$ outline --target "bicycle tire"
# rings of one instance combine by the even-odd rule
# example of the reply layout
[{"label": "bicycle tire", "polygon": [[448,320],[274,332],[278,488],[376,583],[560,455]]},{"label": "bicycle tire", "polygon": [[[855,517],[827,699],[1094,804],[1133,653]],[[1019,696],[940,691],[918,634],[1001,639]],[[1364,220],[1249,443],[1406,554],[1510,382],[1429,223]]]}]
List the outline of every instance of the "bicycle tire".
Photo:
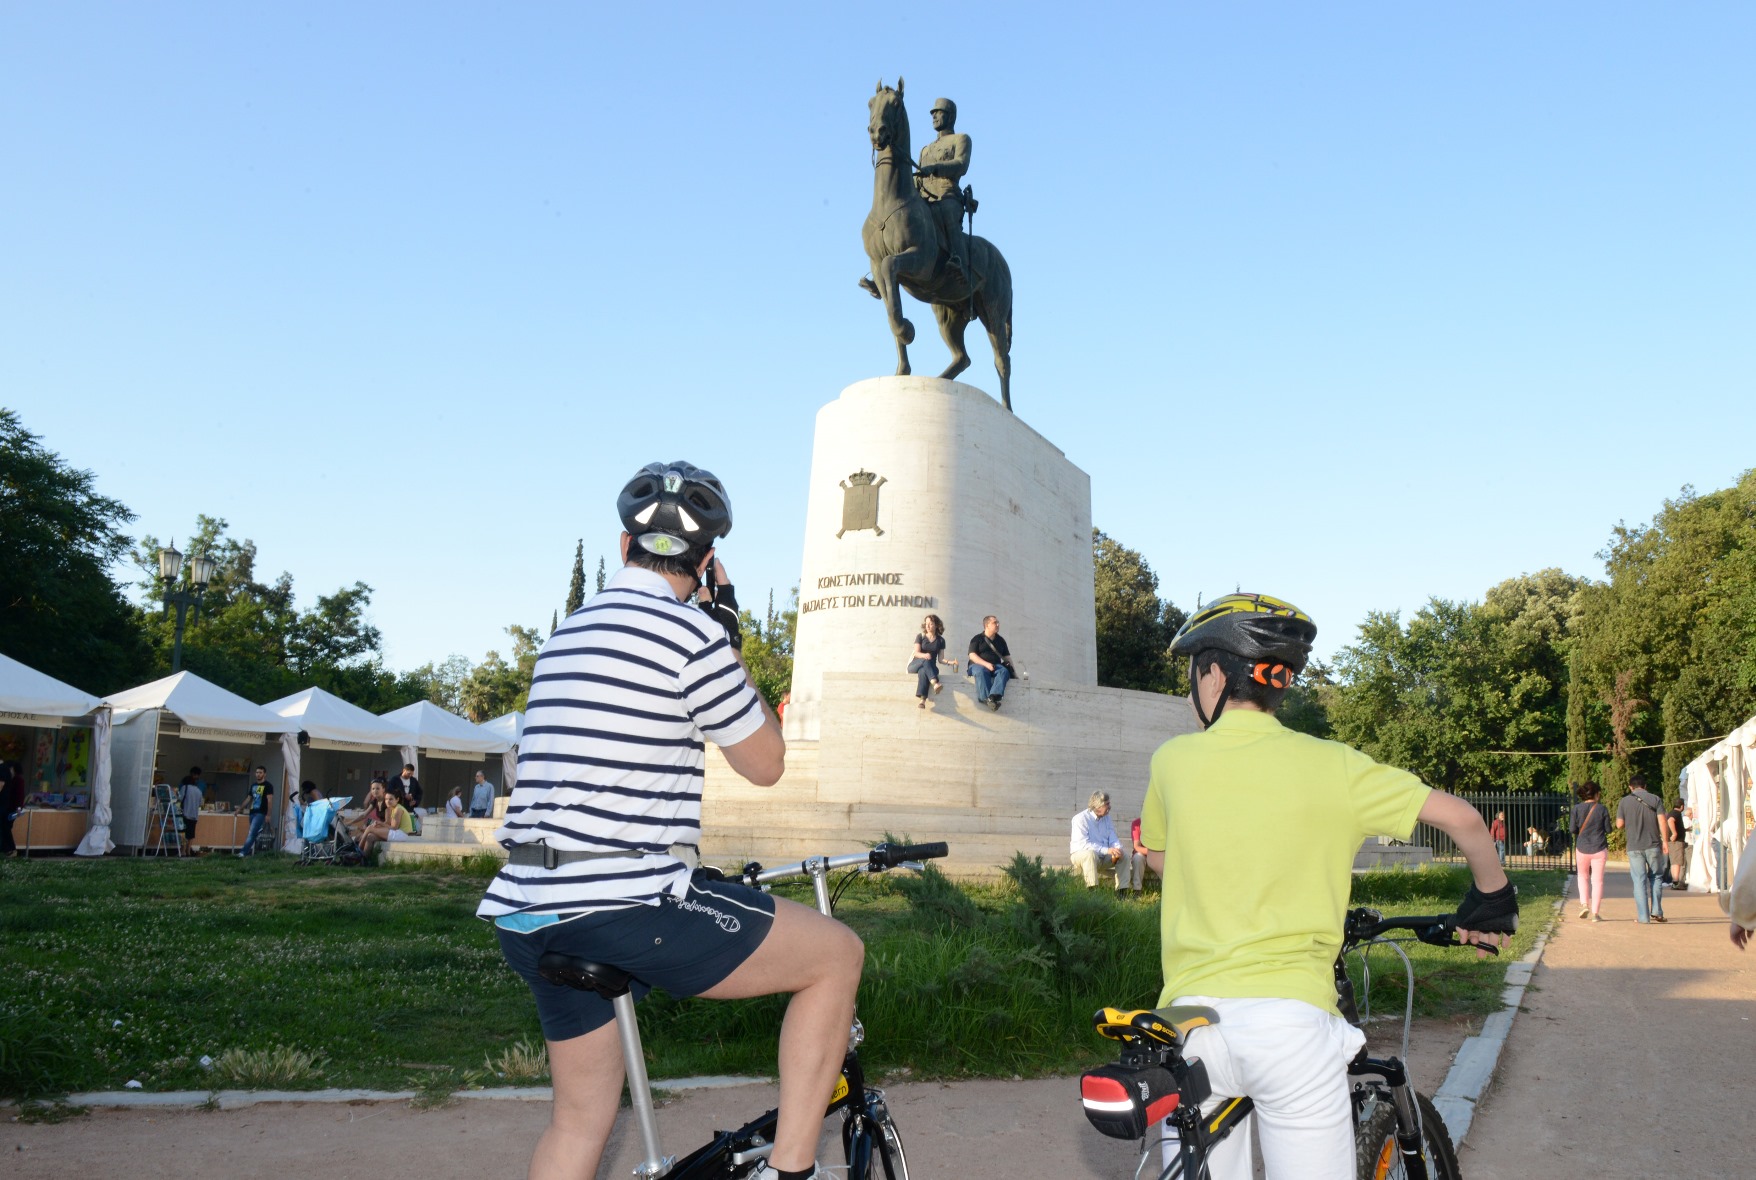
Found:
[{"label": "bicycle tire", "polygon": [[[1359,1180],[1407,1180],[1396,1138],[1396,1115],[1394,1107],[1387,1096],[1378,1102],[1369,1118],[1356,1128],[1356,1175]],[[1415,1097],[1421,1118],[1423,1147],[1432,1180],[1461,1180],[1461,1172],[1448,1130],[1435,1107],[1425,1096],[1416,1092]]]},{"label": "bicycle tire", "polygon": [[876,1153],[882,1168],[884,1180],[908,1180],[909,1173],[900,1134],[891,1118],[887,1117],[878,1123],[875,1137]]}]

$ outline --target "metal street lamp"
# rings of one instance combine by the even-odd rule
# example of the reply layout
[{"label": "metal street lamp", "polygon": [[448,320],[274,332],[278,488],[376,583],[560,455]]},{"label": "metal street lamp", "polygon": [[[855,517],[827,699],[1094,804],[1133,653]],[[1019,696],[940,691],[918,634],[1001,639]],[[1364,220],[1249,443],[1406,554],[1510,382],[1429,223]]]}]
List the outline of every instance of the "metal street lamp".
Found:
[{"label": "metal street lamp", "polygon": [[163,601],[167,612],[175,609],[175,625],[171,673],[180,671],[182,644],[187,614],[192,606],[198,622],[203,595],[214,574],[216,563],[205,554],[196,556],[191,560],[188,582],[181,587],[176,587],[184,555],[175,548],[173,544],[158,551],[159,573],[164,585]]}]

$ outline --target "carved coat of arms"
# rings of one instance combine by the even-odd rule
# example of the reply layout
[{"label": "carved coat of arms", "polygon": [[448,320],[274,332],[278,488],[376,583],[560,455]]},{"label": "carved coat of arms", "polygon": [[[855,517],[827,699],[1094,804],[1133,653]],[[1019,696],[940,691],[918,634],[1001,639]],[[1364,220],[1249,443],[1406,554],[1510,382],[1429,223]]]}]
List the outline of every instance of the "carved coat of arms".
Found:
[{"label": "carved coat of arms", "polygon": [[886,479],[861,469],[840,483],[844,496],[841,530],[836,534],[838,540],[848,531],[871,530],[880,537],[885,532],[878,525],[879,489]]}]

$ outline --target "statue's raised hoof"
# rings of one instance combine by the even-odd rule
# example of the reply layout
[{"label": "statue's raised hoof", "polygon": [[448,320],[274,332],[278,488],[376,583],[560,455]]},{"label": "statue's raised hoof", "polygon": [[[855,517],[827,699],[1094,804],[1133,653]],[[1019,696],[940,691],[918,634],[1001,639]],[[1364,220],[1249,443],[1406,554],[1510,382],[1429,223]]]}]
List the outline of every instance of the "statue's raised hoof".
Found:
[{"label": "statue's raised hoof", "polygon": [[882,296],[872,279],[868,277],[862,277],[858,282],[858,286],[869,294],[872,298],[881,300]]}]

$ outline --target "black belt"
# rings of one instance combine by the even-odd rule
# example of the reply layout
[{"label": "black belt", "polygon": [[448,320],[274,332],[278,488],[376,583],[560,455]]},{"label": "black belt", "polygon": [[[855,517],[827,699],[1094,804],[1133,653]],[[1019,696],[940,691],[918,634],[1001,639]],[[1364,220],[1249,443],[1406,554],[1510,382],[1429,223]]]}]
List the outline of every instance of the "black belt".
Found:
[{"label": "black belt", "polygon": [[604,859],[638,859],[651,855],[673,855],[692,865],[698,862],[698,848],[694,845],[679,844],[670,846],[665,854],[631,851],[570,851],[557,849],[545,843],[516,843],[509,848],[509,863],[515,865],[540,866],[546,869],[554,869],[565,864]]}]

